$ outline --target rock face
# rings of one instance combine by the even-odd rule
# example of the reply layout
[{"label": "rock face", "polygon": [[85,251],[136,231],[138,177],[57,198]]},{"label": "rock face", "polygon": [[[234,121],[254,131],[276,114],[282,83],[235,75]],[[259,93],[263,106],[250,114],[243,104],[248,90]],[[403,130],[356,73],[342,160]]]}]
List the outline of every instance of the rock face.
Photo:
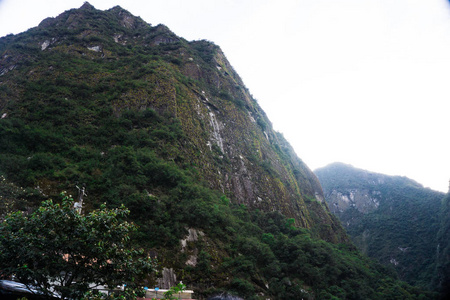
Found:
[{"label": "rock face", "polygon": [[[19,36],[3,38],[1,42],[2,62],[0,77],[20,66],[17,74],[23,74],[33,80],[38,80],[44,76],[48,78],[70,78],[70,71],[58,65],[41,66],[28,69],[24,66],[39,59],[31,50],[24,54],[10,46],[22,39],[28,48],[39,49],[43,58],[58,54],[71,56],[65,64],[72,65],[71,59],[90,59],[116,71],[110,72],[94,68],[73,80],[92,86],[102,85],[104,89],[110,89],[119,78],[130,72],[142,85],[131,88],[123,87],[123,91],[108,97],[115,114],[119,115],[130,109],[152,109],[161,114],[179,120],[183,131],[188,137],[181,151],[201,172],[203,179],[209,182],[210,187],[226,194],[233,202],[268,211],[278,211],[295,220],[297,225],[307,228],[322,226],[321,235],[328,240],[337,241],[335,233],[340,231],[340,226],[329,214],[323,199],[323,193],[317,178],[295,153],[292,148],[282,135],[274,131],[264,112],[253,98],[218,46],[206,41],[188,42],[178,37],[162,24],[154,27],[117,6],[105,12],[99,11],[86,2],[80,9],[67,11],[55,18],[46,19],[37,27],[30,30],[25,40]],[[0,108],[23,102],[21,98],[27,91],[16,81],[5,78],[2,85],[8,88],[9,94],[3,93],[0,98]],[[139,46],[143,53],[153,53],[164,60],[144,58],[133,66],[113,67],[127,60],[128,48]],[[8,113],[9,109],[2,109],[2,113]]]},{"label": "rock face", "polygon": [[364,214],[368,213],[378,208],[379,204],[379,199],[376,197],[380,195],[380,191],[372,191],[371,193],[367,190],[362,190],[351,189],[341,192],[334,190],[329,194],[327,198],[329,203],[331,204],[330,209],[333,213],[337,214],[342,213],[348,209],[352,207],[358,211]]},{"label": "rock face", "polygon": [[[366,299],[387,299],[399,290],[409,295],[411,288],[399,283],[375,264],[355,251],[339,221],[330,212],[318,179],[296,154],[282,135],[274,131],[265,113],[251,95],[218,46],[206,41],[187,41],[173,33],[164,25],[152,26],[119,7],[100,12],[86,2],[82,8],[69,10],[54,18],[45,19],[39,26],[18,35],[0,38],[0,199],[0,215],[13,211],[31,211],[43,200],[59,201],[61,190],[75,195],[79,186],[86,187],[82,209],[89,211],[105,203],[110,207],[126,206],[130,211],[128,219],[140,227],[132,236],[135,248],[142,248],[158,263],[147,284],[167,287],[181,280],[197,292],[196,299],[204,299],[212,295],[233,299],[312,299],[327,298]],[[341,199],[352,201],[359,193],[341,192]]]},{"label": "rock face", "polygon": [[424,188],[416,182],[405,177],[383,175],[355,168],[349,165],[339,163],[335,163],[315,171],[323,187],[326,201],[333,213],[337,215],[357,246],[368,255],[386,264],[391,265],[398,271],[402,279],[414,284],[434,288],[432,281],[435,270],[433,266],[435,262],[437,245],[436,238],[440,223],[439,217],[442,199],[445,194]]}]

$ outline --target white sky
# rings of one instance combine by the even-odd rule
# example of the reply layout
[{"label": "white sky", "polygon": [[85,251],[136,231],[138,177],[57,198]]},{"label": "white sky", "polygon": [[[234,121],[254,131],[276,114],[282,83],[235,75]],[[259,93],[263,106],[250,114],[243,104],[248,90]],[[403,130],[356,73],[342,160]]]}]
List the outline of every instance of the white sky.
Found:
[{"label": "white sky", "polygon": [[[283,133],[310,168],[315,169],[336,161],[352,164],[353,166],[384,174],[406,176],[436,190],[447,192],[450,175],[450,6],[448,0],[206,0],[107,0],[90,0],[97,9],[106,9],[119,5],[153,25],[165,24],[176,34],[188,40],[207,39],[220,46],[229,60],[272,121],[275,129]],[[0,36],[19,33],[37,25],[46,17],[54,17],[66,10],[80,7],[85,0],[0,0]]]}]

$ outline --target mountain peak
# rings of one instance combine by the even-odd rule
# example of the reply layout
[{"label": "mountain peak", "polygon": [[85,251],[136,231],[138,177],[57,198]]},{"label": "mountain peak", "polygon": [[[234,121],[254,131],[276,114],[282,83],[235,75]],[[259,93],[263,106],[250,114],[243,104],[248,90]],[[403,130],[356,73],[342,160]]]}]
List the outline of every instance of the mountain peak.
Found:
[{"label": "mountain peak", "polygon": [[[214,291],[230,291],[247,299],[253,297],[285,299],[316,298],[336,292],[345,299],[358,294],[368,299],[392,298],[373,294],[384,287],[375,286],[371,295],[364,291],[370,282],[383,282],[380,277],[354,277],[377,273],[349,247],[327,244],[323,240],[337,244],[348,243],[348,237],[338,220],[331,215],[318,179],[298,156],[283,135],[274,130],[266,114],[249,92],[218,46],[206,41],[189,42],[176,36],[164,25],[152,26],[118,6],[106,11],[98,10],[87,2],[80,8],[69,10],[20,35],[0,38],[0,140],[0,195],[11,195],[8,205],[0,205],[0,216],[12,209],[32,210],[38,201],[58,197],[62,189],[75,194],[81,181],[89,192],[89,210],[105,204],[115,207],[123,203],[130,211],[130,218],[140,227],[134,236],[136,245],[157,258],[164,282],[184,281],[201,296],[208,296]],[[347,265],[350,256],[355,258],[356,264]],[[307,268],[290,268],[293,266],[311,266]]]},{"label": "mountain peak", "polygon": [[[211,187],[230,195],[232,201],[267,211],[278,211],[296,220],[296,224],[308,229],[326,222],[338,232],[323,232],[323,238],[339,241],[342,232],[324,207],[318,204],[324,197],[318,180],[308,167],[298,158],[289,143],[271,127],[266,115],[245,88],[241,80],[219,48],[208,42],[188,43],[177,36],[165,25],[151,26],[139,17],[133,15],[119,6],[103,11],[94,8],[88,1],[81,8],[69,10],[54,18],[48,19],[31,33],[25,33],[23,39],[41,51],[46,61],[52,62],[51,74],[46,64],[40,62],[33,52],[16,53],[17,61],[26,56],[34,66],[33,75],[55,87],[55,99],[62,95],[64,99],[82,99],[88,103],[95,103],[94,98],[109,99],[97,109],[108,109],[115,112],[119,118],[123,111],[151,109],[162,115],[170,116],[180,121],[182,131],[190,142],[184,151],[190,155],[197,152],[195,160]],[[89,96],[73,88],[68,78],[82,74],[77,80],[86,85],[84,89],[93,91]],[[74,71],[69,72],[58,63],[55,54],[68,55],[64,62],[71,62]],[[9,68],[18,72],[26,72],[26,68],[11,62]],[[25,92],[39,97],[30,83]],[[118,81],[123,85],[119,93],[114,86]],[[97,123],[110,122],[98,117]],[[97,89],[98,84],[103,85],[103,89]],[[247,136],[255,137],[250,141]],[[15,84],[13,77],[10,84]],[[317,203],[310,199],[318,199]]]},{"label": "mountain peak", "polygon": [[431,278],[432,269],[427,267],[431,262],[428,258],[434,256],[435,250],[439,247],[435,241],[437,229],[440,223],[439,218],[441,204],[444,194],[424,187],[418,183],[405,177],[386,175],[355,168],[341,163],[334,163],[315,171],[322,185],[327,203],[330,209],[340,219],[355,243],[363,252],[385,264],[393,266],[399,273],[401,279],[413,284],[420,282],[424,285],[432,284],[424,278]]},{"label": "mountain peak", "polygon": [[85,10],[93,10],[96,8],[88,2],[86,1],[80,8],[80,9]]}]

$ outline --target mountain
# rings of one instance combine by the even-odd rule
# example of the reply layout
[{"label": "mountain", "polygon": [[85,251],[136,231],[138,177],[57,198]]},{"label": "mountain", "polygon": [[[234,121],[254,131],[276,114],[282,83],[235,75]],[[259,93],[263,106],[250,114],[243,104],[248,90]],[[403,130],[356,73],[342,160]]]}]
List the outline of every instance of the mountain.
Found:
[{"label": "mountain", "polygon": [[176,35],[163,25],[153,26],[118,6],[102,12],[86,2],[81,8],[67,11],[57,17],[43,20],[38,26],[18,35],[9,35],[0,39],[0,177],[1,214],[19,210],[26,212],[32,211],[43,200],[50,198],[57,200],[63,190],[75,197],[83,190],[84,212],[105,204],[114,208],[123,204],[131,210],[131,218],[140,228],[133,238],[135,244],[145,248],[158,264],[158,270],[146,285],[169,285],[181,280],[194,290],[198,299],[221,293],[231,293],[247,299],[324,299],[334,297],[350,299],[377,299],[400,293],[404,299],[415,299],[429,294],[397,280],[394,274],[360,254],[350,242],[339,221],[329,211],[318,179],[295,153],[283,136],[274,130],[265,113],[251,95],[218,46],[208,41],[188,41]]},{"label": "mountain", "polygon": [[437,287],[441,295],[441,299],[450,299],[450,192],[445,197],[442,202],[442,207],[440,217],[441,222],[440,227],[437,238],[437,254],[436,271],[434,283]]},{"label": "mountain", "polygon": [[424,187],[418,183],[405,177],[385,175],[371,172],[340,163],[335,163],[322,168],[315,170],[324,190],[326,200],[332,212],[338,216],[354,242],[363,252],[386,265],[390,265],[396,269],[402,279],[412,284],[435,289],[433,282],[436,266],[436,252],[439,247],[437,236],[440,226],[441,203],[445,194]]},{"label": "mountain", "polygon": [[[48,126],[69,125],[73,133],[84,136],[92,136],[92,131],[105,126],[99,121],[93,124],[98,109],[109,109],[111,115],[120,116],[150,109],[159,115],[176,120],[178,129],[186,136],[182,141],[174,136],[172,147],[163,155],[178,165],[191,165],[201,170],[201,176],[211,188],[222,191],[233,201],[266,211],[278,211],[296,220],[296,224],[306,228],[318,227],[322,224],[332,226],[328,237],[333,238],[340,227],[323,208],[313,200],[323,200],[323,194],[317,178],[297,156],[284,138],[273,130],[265,114],[250,94],[219,48],[211,43],[204,41],[188,42],[178,37],[163,25],[152,27],[118,7],[102,13],[87,3],[79,10],[67,12],[56,18],[47,19],[24,35],[6,37],[2,41],[2,93],[0,107],[6,119],[17,116],[26,121],[38,121],[46,114]],[[39,183],[47,176],[39,176],[34,182],[50,194],[57,183]],[[64,180],[85,182],[89,180],[69,175],[66,169],[61,176]],[[96,140],[97,144],[105,153],[111,145],[107,142]],[[84,126],[89,126],[88,132],[74,132]],[[76,142],[83,147],[89,145],[89,141]],[[142,124],[128,124],[136,130]]]}]

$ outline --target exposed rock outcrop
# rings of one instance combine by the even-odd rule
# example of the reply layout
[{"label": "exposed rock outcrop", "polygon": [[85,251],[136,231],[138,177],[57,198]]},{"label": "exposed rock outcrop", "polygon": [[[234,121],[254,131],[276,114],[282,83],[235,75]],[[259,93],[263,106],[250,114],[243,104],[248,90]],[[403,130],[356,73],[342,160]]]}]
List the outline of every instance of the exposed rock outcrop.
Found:
[{"label": "exposed rock outcrop", "polygon": [[435,270],[429,266],[435,263],[438,245],[436,241],[436,233],[439,227],[439,211],[444,194],[425,188],[418,183],[405,177],[385,175],[355,168],[349,165],[339,163],[335,163],[315,171],[323,186],[326,201],[331,211],[337,215],[345,227],[355,243],[363,252],[380,261],[395,268],[403,279],[415,284],[426,286],[431,286],[431,279]]}]

